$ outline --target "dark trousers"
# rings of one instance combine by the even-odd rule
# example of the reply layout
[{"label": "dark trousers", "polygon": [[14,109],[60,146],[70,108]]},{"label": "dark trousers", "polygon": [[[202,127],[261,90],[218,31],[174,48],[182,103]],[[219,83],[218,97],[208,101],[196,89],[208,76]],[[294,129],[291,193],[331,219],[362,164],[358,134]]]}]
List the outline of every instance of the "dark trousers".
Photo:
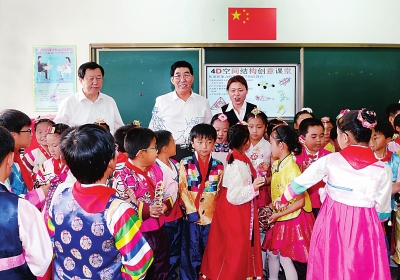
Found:
[{"label": "dark trousers", "polygon": [[181,260],[182,228],[182,217],[176,220],[171,222],[166,222],[165,225],[168,239],[169,253],[169,261],[170,263],[168,276],[168,280],[173,280],[178,279],[179,275],[179,268]]},{"label": "dark trousers", "polygon": [[152,280],[164,280],[168,279],[169,260],[169,256],[167,239],[167,235],[165,226],[164,225],[157,230],[142,233],[148,243],[153,251],[153,255],[154,259],[153,262],[147,272],[145,279]]},{"label": "dark trousers", "polygon": [[184,219],[183,218],[182,225],[182,241],[181,262],[180,269],[181,279],[190,280],[198,280],[199,278],[200,269],[203,255],[208,238],[210,228],[210,224],[205,226],[199,225],[195,223],[191,223]]}]

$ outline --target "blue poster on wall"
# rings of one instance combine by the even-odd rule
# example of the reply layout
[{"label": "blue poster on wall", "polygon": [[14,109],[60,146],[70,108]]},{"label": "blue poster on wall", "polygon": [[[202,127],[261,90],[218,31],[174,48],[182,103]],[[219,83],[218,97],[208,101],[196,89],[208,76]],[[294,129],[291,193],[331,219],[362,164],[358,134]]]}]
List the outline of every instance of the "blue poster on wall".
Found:
[{"label": "blue poster on wall", "polygon": [[75,46],[33,46],[33,76],[34,98],[34,106],[35,111],[56,111],[60,102],[65,98],[76,92],[76,50]]}]

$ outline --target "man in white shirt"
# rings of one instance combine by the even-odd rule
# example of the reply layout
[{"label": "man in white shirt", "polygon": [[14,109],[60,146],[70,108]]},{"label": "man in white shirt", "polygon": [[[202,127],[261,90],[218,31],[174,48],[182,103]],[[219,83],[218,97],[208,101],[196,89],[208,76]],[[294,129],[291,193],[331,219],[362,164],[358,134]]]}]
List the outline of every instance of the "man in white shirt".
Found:
[{"label": "man in white shirt", "polygon": [[79,80],[82,86],[82,90],[62,101],[59,106],[57,115],[54,120],[55,123],[64,123],[70,126],[75,126],[102,121],[108,123],[112,134],[118,128],[124,125],[116,104],[113,98],[100,92],[102,86],[104,75],[104,70],[101,66],[94,62],[88,62],[83,64],[79,67],[78,74]]},{"label": "man in white shirt", "polygon": [[172,65],[170,70],[171,82],[175,87],[175,91],[157,97],[152,113],[152,117],[149,126],[149,128],[155,131],[162,130],[166,130],[171,132],[177,146],[177,154],[174,158],[179,161],[183,157],[193,154],[187,149],[189,133],[192,127],[200,123],[210,123],[212,115],[208,100],[204,97],[193,92],[191,88],[194,80],[193,73],[193,68],[190,63],[183,61],[177,61]]}]

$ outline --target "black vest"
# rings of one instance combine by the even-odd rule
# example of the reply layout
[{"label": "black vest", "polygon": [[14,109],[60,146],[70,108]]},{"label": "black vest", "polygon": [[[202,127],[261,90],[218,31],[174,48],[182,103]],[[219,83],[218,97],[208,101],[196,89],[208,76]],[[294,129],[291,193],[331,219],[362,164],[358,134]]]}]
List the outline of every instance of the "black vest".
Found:
[{"label": "black vest", "polygon": [[[2,213],[0,215],[0,258],[6,258],[20,255],[23,249],[20,239],[18,223],[18,199],[23,199],[9,192],[5,186],[0,183],[0,208]],[[36,278],[30,270],[26,262],[23,265],[6,270],[0,271],[0,277],[4,280],[31,279],[35,280]]]},{"label": "black vest", "polygon": [[[221,107],[222,112],[227,116],[230,127],[231,126],[238,123],[240,121],[237,117],[233,109],[228,112],[226,112],[227,106],[228,108],[229,103]],[[246,110],[245,112],[245,116],[247,116],[253,109],[257,107],[256,105],[251,103],[247,102]]]}]

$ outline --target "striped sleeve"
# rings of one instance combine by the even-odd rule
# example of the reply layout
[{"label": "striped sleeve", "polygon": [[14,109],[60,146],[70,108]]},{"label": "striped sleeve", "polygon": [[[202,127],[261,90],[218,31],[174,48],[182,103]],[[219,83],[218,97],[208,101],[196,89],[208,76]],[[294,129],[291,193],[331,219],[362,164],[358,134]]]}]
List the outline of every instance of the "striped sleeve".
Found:
[{"label": "striped sleeve", "polygon": [[107,224],[110,231],[113,235],[115,239],[115,247],[118,249],[122,256],[122,274],[125,279],[143,279],[148,269],[153,261],[153,252],[140,231],[141,222],[135,210],[127,203],[119,199],[115,199],[111,204],[107,214]]},{"label": "striped sleeve", "polygon": [[34,167],[35,158],[31,150],[30,152],[26,153],[22,159],[23,163],[24,162],[28,169],[32,171]]}]

